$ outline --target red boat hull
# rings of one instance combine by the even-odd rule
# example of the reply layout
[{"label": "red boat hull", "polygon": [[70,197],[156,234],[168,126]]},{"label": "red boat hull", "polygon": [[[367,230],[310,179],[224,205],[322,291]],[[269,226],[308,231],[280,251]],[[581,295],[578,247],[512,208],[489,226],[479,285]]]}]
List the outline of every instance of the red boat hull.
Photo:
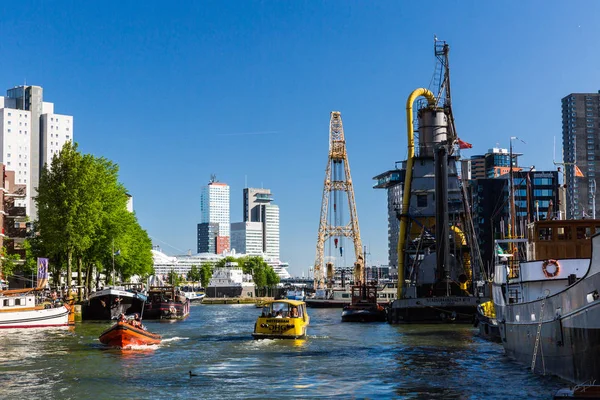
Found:
[{"label": "red boat hull", "polygon": [[161,336],[133,326],[126,322],[117,322],[115,325],[102,333],[99,339],[101,343],[114,347],[123,348],[134,346],[159,344],[161,341]]}]

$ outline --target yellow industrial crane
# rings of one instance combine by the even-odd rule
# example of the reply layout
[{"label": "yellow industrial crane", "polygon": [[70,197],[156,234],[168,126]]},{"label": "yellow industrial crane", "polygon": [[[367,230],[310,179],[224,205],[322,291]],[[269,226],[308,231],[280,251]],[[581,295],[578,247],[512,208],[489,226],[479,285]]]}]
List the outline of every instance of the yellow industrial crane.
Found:
[{"label": "yellow industrial crane", "polygon": [[[325,242],[329,239],[333,238],[335,249],[342,257],[343,253],[342,237],[353,240],[355,259],[353,274],[355,285],[362,281],[364,270],[364,262],[353,188],[348,159],[341,115],[340,111],[332,111],[330,115],[329,144],[329,151],[324,183],[314,271],[314,281],[315,289],[323,289],[325,285],[325,270],[327,274],[327,284],[331,286],[334,276],[334,263],[329,260],[325,266]],[[347,223],[343,220],[346,214],[343,210],[344,194],[347,199],[349,219]]]}]

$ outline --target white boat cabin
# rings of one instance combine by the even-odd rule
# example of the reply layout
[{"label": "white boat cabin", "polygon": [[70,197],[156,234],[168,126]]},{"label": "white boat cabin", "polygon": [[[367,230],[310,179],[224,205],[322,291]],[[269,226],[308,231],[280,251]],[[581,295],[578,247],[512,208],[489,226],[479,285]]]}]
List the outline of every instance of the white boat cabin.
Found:
[{"label": "white boat cabin", "polygon": [[494,282],[500,285],[508,283],[506,297],[509,304],[533,301],[561,291],[586,275],[590,267],[591,247],[591,236],[600,232],[600,220],[588,220],[557,220],[537,221],[528,225],[528,239],[513,239],[497,240]]},{"label": "white boat cabin", "polygon": [[0,312],[7,311],[17,311],[25,309],[31,309],[35,307],[36,303],[35,294],[10,294],[6,295],[0,292]]}]

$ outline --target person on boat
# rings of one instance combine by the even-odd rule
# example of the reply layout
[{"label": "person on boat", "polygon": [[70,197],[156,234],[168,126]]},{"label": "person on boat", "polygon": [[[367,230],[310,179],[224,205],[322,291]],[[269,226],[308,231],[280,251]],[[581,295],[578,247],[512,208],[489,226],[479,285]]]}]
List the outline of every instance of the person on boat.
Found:
[{"label": "person on boat", "polygon": [[118,318],[118,322],[126,322],[126,319],[125,314],[121,313]]},{"label": "person on boat", "polygon": [[298,318],[299,314],[298,316],[298,311],[297,306],[296,308],[295,306],[291,308],[290,317],[293,318]]},{"label": "person on boat", "polygon": [[134,327],[141,328],[142,326],[141,320],[140,319],[139,314],[136,313],[134,316],[134,318],[131,322],[131,323]]},{"label": "person on boat", "polygon": [[283,318],[281,311],[277,311],[276,313],[276,317],[274,318]]}]

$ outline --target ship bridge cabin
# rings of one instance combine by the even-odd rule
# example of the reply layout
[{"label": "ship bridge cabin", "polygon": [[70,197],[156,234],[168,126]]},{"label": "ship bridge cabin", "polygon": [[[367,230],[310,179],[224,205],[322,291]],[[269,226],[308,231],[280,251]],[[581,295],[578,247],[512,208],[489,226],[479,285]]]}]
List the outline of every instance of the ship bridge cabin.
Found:
[{"label": "ship bridge cabin", "polygon": [[551,220],[537,221],[528,225],[527,260],[534,260],[561,259],[585,259],[591,257],[591,242],[590,238],[596,233],[600,233],[600,220],[589,219],[589,220],[582,219],[580,220]]},{"label": "ship bridge cabin", "polygon": [[[548,220],[538,221],[528,224],[528,239],[508,239],[496,241],[508,247],[508,253],[497,253],[494,283],[502,285],[507,284],[505,296],[508,304],[533,301],[559,292],[583,278],[589,270],[592,246],[591,237],[600,232],[600,220],[588,219],[589,220]],[[521,250],[525,250],[520,246],[526,246],[526,258],[513,257],[515,246]]]}]

